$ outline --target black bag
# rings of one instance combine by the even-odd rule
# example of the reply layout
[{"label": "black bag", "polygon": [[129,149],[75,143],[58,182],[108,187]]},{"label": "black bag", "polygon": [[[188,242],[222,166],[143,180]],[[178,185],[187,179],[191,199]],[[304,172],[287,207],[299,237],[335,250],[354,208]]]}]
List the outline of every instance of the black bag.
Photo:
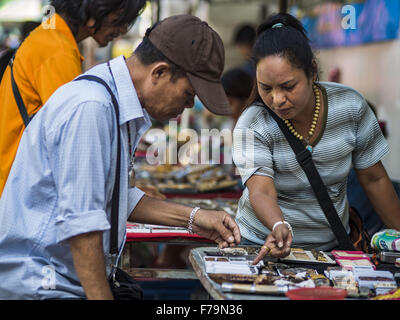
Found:
[{"label": "black bag", "polygon": [[115,270],[114,278],[111,277],[109,280],[110,286],[115,300],[143,300],[143,290],[135,280],[133,280],[131,276],[121,269],[117,267]]},{"label": "black bag", "polygon": [[[110,241],[110,254],[112,261],[112,268],[111,275],[109,279],[109,283],[115,300],[138,300],[143,299],[143,290],[135,280],[127,273],[116,266],[116,262],[119,250],[118,243],[118,224],[119,202],[120,171],[121,151],[121,140],[119,126],[118,127],[117,153],[116,172],[116,177],[113,191],[112,202],[111,220]],[[118,103],[113,93],[105,81],[98,77],[91,75],[83,75],[75,80],[87,80],[96,82],[102,84],[107,90],[111,96],[117,120],[119,119],[119,108]],[[108,66],[112,76],[112,72],[109,63]]]},{"label": "black bag", "polygon": [[325,186],[313,162],[311,152],[305,148],[304,144],[300,140],[293,136],[282,119],[277,116],[269,107],[265,106],[280,128],[294,152],[297,160],[304,171],[311,185],[319,203],[324,213],[339,244],[338,248],[342,250],[356,250],[351,238],[347,233],[342,223],[332,202]]},{"label": "black bag", "polygon": [[364,225],[363,221],[358,211],[355,208],[351,207],[349,209],[349,218],[350,234],[350,238],[356,250],[365,252],[366,253],[372,253],[373,249],[371,245],[371,237]]}]

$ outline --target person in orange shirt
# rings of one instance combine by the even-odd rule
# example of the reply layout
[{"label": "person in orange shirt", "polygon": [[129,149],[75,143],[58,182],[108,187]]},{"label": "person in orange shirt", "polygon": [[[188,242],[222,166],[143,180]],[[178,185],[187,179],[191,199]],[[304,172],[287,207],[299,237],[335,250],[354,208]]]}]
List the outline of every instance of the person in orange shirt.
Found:
[{"label": "person in orange shirt", "polygon": [[[53,0],[49,3],[55,10],[54,14],[31,33],[20,46],[16,53],[13,63],[13,75],[24,105],[30,118],[34,116],[57,89],[82,73],[82,58],[77,44],[91,36],[102,48],[119,35],[125,34],[142,12],[146,4],[146,0]],[[25,128],[24,122],[17,105],[12,86],[10,65],[4,72],[0,87],[0,197],[2,192],[17,151],[20,139]]]}]

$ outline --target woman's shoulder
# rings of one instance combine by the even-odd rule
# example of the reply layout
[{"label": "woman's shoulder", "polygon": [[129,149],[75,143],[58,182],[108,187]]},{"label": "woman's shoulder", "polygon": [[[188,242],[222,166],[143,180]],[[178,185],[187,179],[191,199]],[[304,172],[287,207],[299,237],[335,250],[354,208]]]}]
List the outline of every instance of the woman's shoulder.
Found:
[{"label": "woman's shoulder", "polygon": [[268,122],[269,116],[268,112],[265,105],[258,103],[254,103],[245,109],[240,116],[235,126],[235,129],[247,129],[251,128],[255,129],[260,125],[262,126]]},{"label": "woman's shoulder", "polygon": [[342,102],[348,104],[350,103],[359,104],[363,102],[364,98],[360,92],[353,88],[339,83],[331,82],[318,82],[319,85],[324,88],[329,100],[337,102]]},{"label": "woman's shoulder", "polygon": [[319,85],[325,89],[328,101],[328,107],[331,114],[338,117],[341,115],[346,116],[350,114],[355,121],[359,118],[360,114],[361,114],[365,111],[367,107],[367,103],[365,99],[360,92],[355,89],[345,85],[337,83],[329,82],[319,82]]}]

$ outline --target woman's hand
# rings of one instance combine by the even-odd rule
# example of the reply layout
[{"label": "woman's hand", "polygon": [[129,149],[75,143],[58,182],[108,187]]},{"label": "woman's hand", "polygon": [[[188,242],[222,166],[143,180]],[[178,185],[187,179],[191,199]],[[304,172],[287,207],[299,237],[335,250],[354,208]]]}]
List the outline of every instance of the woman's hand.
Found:
[{"label": "woman's hand", "polygon": [[229,214],[224,211],[207,210],[201,209],[196,213],[194,218],[193,225],[193,232],[203,237],[207,238],[216,242],[219,246],[219,248],[225,248],[229,246],[234,246],[240,243],[240,231],[238,226],[234,220]]},{"label": "woman's hand", "polygon": [[287,256],[290,254],[290,250],[292,242],[292,235],[287,225],[283,224],[280,224],[269,234],[257,257],[253,261],[253,265],[257,264],[260,261],[265,257],[265,255],[269,254],[274,257],[278,257],[282,258]]}]

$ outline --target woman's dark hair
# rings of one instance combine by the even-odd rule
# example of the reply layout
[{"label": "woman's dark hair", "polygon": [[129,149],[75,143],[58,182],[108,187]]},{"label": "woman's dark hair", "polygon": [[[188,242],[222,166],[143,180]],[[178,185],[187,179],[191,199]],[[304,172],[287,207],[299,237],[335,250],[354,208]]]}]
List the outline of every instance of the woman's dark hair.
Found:
[{"label": "woman's dark hair", "polygon": [[146,0],[51,0],[49,4],[54,7],[56,12],[63,15],[66,19],[73,33],[76,34],[79,27],[87,23],[90,18],[94,18],[95,22],[94,27],[96,31],[100,29],[108,15],[115,12],[119,13],[118,17],[112,24],[116,26],[121,26],[128,25],[130,28],[134,23],[137,17],[141,14],[144,9],[146,4]]},{"label": "woman's dark hair", "polygon": [[234,68],[225,72],[222,77],[221,80],[222,85],[227,96],[237,98],[243,100],[247,100],[250,96],[254,81],[253,77],[251,77],[248,73],[243,70],[239,68]]},{"label": "woman's dark hair", "polygon": [[280,13],[270,17],[270,18],[259,26],[257,30],[257,39],[253,48],[253,53],[252,57],[256,65],[263,58],[267,56],[275,55],[284,57],[295,66],[303,70],[308,78],[317,72],[314,54],[312,50],[305,30],[300,21],[291,15],[284,13]]},{"label": "woman's dark hair", "polygon": [[[280,13],[270,17],[257,28],[257,38],[253,47],[252,60],[256,67],[260,60],[268,56],[278,56],[287,58],[292,65],[304,71],[307,78],[312,77],[315,73],[318,77],[318,70],[314,54],[311,48],[310,43],[305,30],[300,21],[291,15],[286,13]],[[250,102],[261,101],[257,91],[257,87],[255,83],[251,96]]]},{"label": "woman's dark hair", "polygon": [[159,50],[153,45],[146,34],[142,41],[135,50],[134,53],[142,64],[147,66],[155,62],[164,62],[168,63],[170,67],[171,77],[171,81],[175,81],[177,79],[186,75],[185,70],[177,65],[169,59]]}]

